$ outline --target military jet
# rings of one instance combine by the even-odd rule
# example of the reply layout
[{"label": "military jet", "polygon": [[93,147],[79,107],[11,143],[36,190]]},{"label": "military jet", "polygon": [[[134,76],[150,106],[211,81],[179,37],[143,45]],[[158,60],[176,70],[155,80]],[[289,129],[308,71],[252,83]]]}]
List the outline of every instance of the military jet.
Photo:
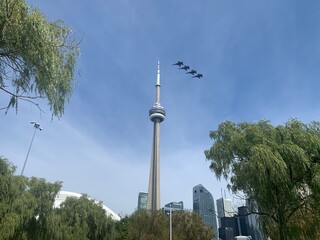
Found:
[{"label": "military jet", "polygon": [[185,73],[188,74],[192,74],[193,75],[197,73],[197,71],[192,69],[191,71]]},{"label": "military jet", "polygon": [[201,77],[202,79],[203,75],[198,73],[198,74],[192,77],[192,78],[196,78],[196,77],[200,79]]},{"label": "military jet", "polygon": [[180,67],[183,66],[184,63],[181,61],[178,61],[178,62],[171,65],[176,65]]},{"label": "military jet", "polygon": [[190,67],[186,65],[183,65],[185,66],[178,68],[180,69],[184,69],[186,72],[189,68],[190,70]]}]

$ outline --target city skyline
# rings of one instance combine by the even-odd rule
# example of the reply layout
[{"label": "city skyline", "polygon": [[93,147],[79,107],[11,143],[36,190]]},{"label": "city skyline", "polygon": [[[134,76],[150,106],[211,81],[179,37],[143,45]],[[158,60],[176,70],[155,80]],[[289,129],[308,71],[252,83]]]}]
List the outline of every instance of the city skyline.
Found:
[{"label": "city skyline", "polygon": [[[185,0],[169,1],[141,0],[79,1],[75,2],[62,0],[50,1],[26,0],[29,5],[37,6],[50,21],[61,19],[73,32],[79,41],[81,53],[75,74],[76,80],[70,102],[66,104],[64,114],[61,119],[52,119],[46,101],[39,100],[39,106],[45,111],[41,113],[34,105],[20,101],[17,115],[14,108],[6,114],[1,110],[0,154],[7,158],[17,166],[17,174],[21,173],[34,130],[31,121],[39,123],[44,130],[36,133],[24,172],[27,177],[35,176],[51,182],[62,181],[62,190],[83,193],[101,201],[116,213],[131,214],[137,207],[137,193],[148,190],[153,125],[148,118],[148,112],[154,101],[155,74],[157,61],[161,61],[161,101],[166,111],[166,120],[161,127],[161,204],[183,200],[185,209],[192,209],[192,187],[200,183],[208,189],[215,198],[219,198],[221,189],[227,189],[227,182],[217,179],[209,168],[210,162],[205,159],[204,151],[213,145],[208,132],[217,129],[219,124],[226,120],[237,122],[255,122],[261,120],[270,120],[273,125],[282,124],[292,117],[305,122],[318,121],[320,117],[318,93],[320,70],[320,47],[318,43],[320,18],[319,14],[320,2],[312,0],[306,3],[298,0],[268,1],[223,1],[213,0],[195,1]],[[204,75],[201,79],[195,78],[171,65],[180,60]],[[10,99],[3,91],[0,95],[0,108],[7,106]],[[227,191],[226,196],[234,202],[238,201]]]}]

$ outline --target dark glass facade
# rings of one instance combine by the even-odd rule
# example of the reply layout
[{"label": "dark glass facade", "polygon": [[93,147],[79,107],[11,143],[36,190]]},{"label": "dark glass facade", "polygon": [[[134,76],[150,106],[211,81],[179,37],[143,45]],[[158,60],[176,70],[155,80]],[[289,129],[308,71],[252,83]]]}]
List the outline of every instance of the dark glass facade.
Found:
[{"label": "dark glass facade", "polygon": [[171,207],[171,211],[180,211],[184,209],[183,201],[179,201],[181,202],[172,202],[165,205],[163,209],[164,213],[168,215],[170,214],[170,209]]},{"label": "dark glass facade", "polygon": [[193,188],[193,211],[198,212],[200,215],[204,224],[211,226],[216,236],[218,235],[217,222],[216,214],[215,209],[214,200],[210,192],[204,187],[200,184]]},{"label": "dark glass facade", "polygon": [[147,207],[147,205],[148,193],[143,192],[139,192],[138,199],[138,210],[142,209],[146,209]]},{"label": "dark glass facade", "polygon": [[172,202],[165,205],[166,210],[167,209],[171,208],[173,210],[183,210],[184,208],[183,201],[179,201],[181,202]]}]

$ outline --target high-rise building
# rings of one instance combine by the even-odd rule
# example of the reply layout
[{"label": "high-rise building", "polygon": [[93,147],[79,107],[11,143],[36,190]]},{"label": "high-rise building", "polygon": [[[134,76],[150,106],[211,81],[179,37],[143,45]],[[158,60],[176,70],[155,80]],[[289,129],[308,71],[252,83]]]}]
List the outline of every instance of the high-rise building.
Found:
[{"label": "high-rise building", "polygon": [[263,235],[260,229],[259,224],[259,215],[257,214],[258,210],[258,208],[256,202],[253,200],[247,199],[246,201],[246,205],[248,208],[248,210],[251,214],[248,215],[249,234],[250,235],[252,240],[258,240],[263,239]]},{"label": "high-rise building", "polygon": [[183,210],[184,208],[184,206],[183,201],[178,201],[180,202],[171,202],[167,204],[165,204],[165,208],[171,208],[173,210]]},{"label": "high-rise building", "polygon": [[156,101],[152,108],[149,111],[149,116],[150,120],[154,123],[153,134],[152,154],[150,168],[148,195],[147,209],[155,211],[160,209],[160,123],[165,120],[165,112],[164,108],[160,105],[160,63],[158,62],[157,78],[156,87]]},{"label": "high-rise building", "polygon": [[173,211],[180,211],[184,209],[183,201],[179,201],[181,202],[171,202],[167,204],[166,203],[163,209],[164,213],[169,214],[170,210]]},{"label": "high-rise building", "polygon": [[248,236],[250,235],[249,228],[249,210],[247,206],[242,206],[238,207],[238,213],[237,220],[239,231],[239,235],[242,236]]},{"label": "high-rise building", "polygon": [[220,225],[219,228],[219,238],[222,240],[227,240],[234,239],[234,237],[239,235],[238,226],[238,222],[236,217],[234,216],[232,217],[224,217],[220,218],[221,227]]},{"label": "high-rise building", "polygon": [[216,204],[217,202],[217,214],[219,227],[221,227],[221,218],[226,217],[233,217],[234,213],[232,205],[232,203],[231,199],[223,198],[219,198],[221,199],[217,199]]},{"label": "high-rise building", "polygon": [[[219,238],[223,240],[228,240],[237,238],[238,239],[253,239],[257,240],[261,238],[254,238],[250,231],[249,218],[250,214],[249,213],[249,208],[246,206],[239,206],[238,209],[237,214],[236,214],[232,217],[224,217],[220,218],[221,222],[221,226],[219,228]],[[228,235],[229,237],[226,236]]]},{"label": "high-rise building", "polygon": [[138,208],[137,208],[138,210],[143,209],[147,209],[147,205],[148,193],[143,192],[139,192],[138,199]]},{"label": "high-rise building", "polygon": [[217,229],[217,225],[215,209],[214,201],[213,197],[209,191],[204,187],[200,184],[193,188],[193,211],[198,212],[200,215],[204,224],[211,226],[212,229],[217,238],[218,233]]},{"label": "high-rise building", "polygon": [[229,227],[219,227],[219,239],[224,240],[233,240],[234,238],[234,232],[233,228]]}]

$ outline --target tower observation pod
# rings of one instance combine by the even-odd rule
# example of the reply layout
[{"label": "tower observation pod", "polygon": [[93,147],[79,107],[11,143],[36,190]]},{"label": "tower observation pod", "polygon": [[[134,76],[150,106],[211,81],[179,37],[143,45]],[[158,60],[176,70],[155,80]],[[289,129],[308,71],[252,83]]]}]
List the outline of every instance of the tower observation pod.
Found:
[{"label": "tower observation pod", "polygon": [[165,116],[166,112],[160,103],[160,63],[158,62],[157,76],[156,89],[156,101],[153,107],[149,111],[149,116],[150,120],[154,123],[153,134],[152,153],[151,157],[150,170],[149,181],[148,194],[147,209],[155,211],[160,209],[160,123],[165,120]]}]

